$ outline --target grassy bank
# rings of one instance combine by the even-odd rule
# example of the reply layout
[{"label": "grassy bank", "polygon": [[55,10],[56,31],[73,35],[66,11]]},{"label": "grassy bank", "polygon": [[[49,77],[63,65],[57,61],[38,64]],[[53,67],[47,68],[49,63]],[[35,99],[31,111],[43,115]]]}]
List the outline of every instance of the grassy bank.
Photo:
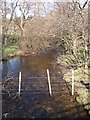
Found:
[{"label": "grassy bank", "polygon": [[[90,87],[89,83],[90,85],[89,79],[90,81],[90,75],[89,77],[90,73],[89,75],[90,71],[90,68],[86,69],[85,69],[84,65],[81,65],[77,67],[76,68],[74,71],[74,85],[75,89],[74,89],[77,94],[76,99],[79,103],[84,105],[85,109],[88,109],[86,110],[90,111],[90,92],[89,87]],[[59,57],[58,55],[57,62],[57,63],[66,67],[68,67],[68,69],[66,70],[62,70],[62,72],[64,75],[64,79],[71,87],[72,85],[72,73],[71,64],[73,63],[74,59],[72,55],[60,55]]]},{"label": "grassy bank", "polygon": [[[89,76],[87,74],[90,73],[90,69],[86,70],[86,69],[82,67],[77,69],[74,71],[74,81],[75,91],[77,92],[78,96],[76,98],[77,101],[81,104],[85,105],[85,109],[90,110],[90,98],[89,83]],[[71,70],[65,74],[64,75],[64,80],[70,84],[71,86],[72,82],[72,76],[71,72],[72,74]],[[87,73],[86,72],[87,70]]]},{"label": "grassy bank", "polygon": [[17,44],[10,44],[12,45],[3,46],[2,49],[2,58],[3,60],[7,59],[11,57],[13,57],[17,55],[20,55],[21,51],[20,52],[19,48]]}]

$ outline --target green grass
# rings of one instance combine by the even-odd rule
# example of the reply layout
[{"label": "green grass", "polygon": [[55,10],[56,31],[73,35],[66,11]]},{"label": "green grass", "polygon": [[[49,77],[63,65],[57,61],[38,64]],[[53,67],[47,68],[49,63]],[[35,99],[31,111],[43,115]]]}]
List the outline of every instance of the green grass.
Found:
[{"label": "green grass", "polygon": [[18,49],[18,45],[16,44],[10,44],[12,45],[3,46],[3,50],[7,51],[8,50],[12,49],[13,50]]},{"label": "green grass", "polygon": [[3,46],[2,49],[2,58],[5,59],[9,57],[15,56],[18,52],[19,50],[19,48],[17,44],[10,44],[12,45]]}]

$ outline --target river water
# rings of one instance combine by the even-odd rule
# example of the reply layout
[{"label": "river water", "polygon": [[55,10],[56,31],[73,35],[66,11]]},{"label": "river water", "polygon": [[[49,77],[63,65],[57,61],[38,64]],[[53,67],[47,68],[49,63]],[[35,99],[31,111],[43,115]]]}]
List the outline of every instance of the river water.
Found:
[{"label": "river water", "polygon": [[44,72],[42,71],[46,71],[46,69],[51,67],[52,66],[52,62],[54,62],[55,58],[56,55],[52,52],[50,52],[46,54],[42,54],[34,56],[24,56],[12,58],[6,61],[0,62],[0,71],[3,71],[1,72],[2,74],[2,79],[4,79],[9,73],[15,78],[17,78],[19,74],[20,70],[21,71],[24,77],[29,75],[31,74],[35,75],[33,74]]},{"label": "river water", "polygon": [[[8,117],[18,117],[27,116],[27,107],[29,111],[35,105],[35,110],[34,114],[37,114],[38,112],[36,109],[38,108],[37,106],[38,104],[36,103],[40,102],[40,106],[42,106],[40,101],[42,101],[44,96],[47,97],[44,99],[48,99],[49,97],[48,87],[47,80],[47,76],[46,72],[48,68],[49,69],[52,70],[53,66],[53,63],[55,63],[55,59],[57,54],[55,51],[51,51],[44,54],[27,56],[23,56],[12,58],[6,61],[4,61],[0,63],[0,70],[2,70],[2,79],[5,80],[5,77],[6,79],[9,73],[10,77],[11,77],[15,78],[10,80],[9,81],[5,83],[9,85],[7,86],[6,87],[6,91],[3,91],[3,105],[2,103],[3,110],[2,112],[4,116],[4,114],[8,114],[7,118]],[[22,74],[22,79],[21,94],[21,98],[19,99],[17,95],[16,97],[18,90],[18,80],[19,74],[20,70]],[[9,91],[10,95],[9,97],[7,91]],[[30,116],[33,116],[32,112]],[[22,111],[19,109],[22,108]],[[11,112],[14,111],[14,113]],[[53,75],[53,72],[52,73]],[[29,116],[29,113],[28,114]]]},{"label": "river water", "polygon": [[[0,73],[2,70],[2,75],[1,75],[4,81],[8,74],[12,76],[13,76],[14,79],[9,80],[11,81],[6,82],[5,87],[6,89],[2,91],[2,117],[5,118],[58,118],[69,117],[73,118],[82,117],[87,117],[87,113],[84,110],[82,106],[78,107],[79,106],[74,97],[69,94],[69,91],[67,86],[64,80],[63,79],[63,75],[58,73],[60,72],[60,66],[57,66],[55,63],[57,52],[50,51],[45,54],[42,54],[34,56],[24,56],[12,58],[6,61],[1,62],[0,65]],[[50,71],[51,82],[52,90],[52,96],[49,95],[48,82],[46,71],[48,68]],[[20,70],[22,72],[22,76],[21,93],[19,98],[18,94],[18,78]]]}]

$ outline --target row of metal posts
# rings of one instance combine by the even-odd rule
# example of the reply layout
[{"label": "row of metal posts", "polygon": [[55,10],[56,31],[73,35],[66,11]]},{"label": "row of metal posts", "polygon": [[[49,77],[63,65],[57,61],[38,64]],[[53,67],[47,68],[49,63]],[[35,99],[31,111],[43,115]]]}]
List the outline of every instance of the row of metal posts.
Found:
[{"label": "row of metal posts", "polygon": [[[50,74],[49,69],[47,69],[47,73],[48,81],[49,93],[51,97],[52,95],[51,85],[50,78]],[[72,95],[74,95],[74,70],[72,68]],[[18,94],[20,98],[21,86],[21,70],[19,73],[19,85]]]}]

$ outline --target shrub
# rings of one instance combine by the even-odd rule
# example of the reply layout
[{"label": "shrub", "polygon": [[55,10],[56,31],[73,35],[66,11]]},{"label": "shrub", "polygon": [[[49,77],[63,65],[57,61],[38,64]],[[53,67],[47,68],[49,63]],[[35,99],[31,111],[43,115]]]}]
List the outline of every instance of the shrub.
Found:
[{"label": "shrub", "polygon": [[8,44],[18,43],[16,42],[19,40],[19,36],[15,34],[10,35],[11,34],[6,35],[7,43]]}]

